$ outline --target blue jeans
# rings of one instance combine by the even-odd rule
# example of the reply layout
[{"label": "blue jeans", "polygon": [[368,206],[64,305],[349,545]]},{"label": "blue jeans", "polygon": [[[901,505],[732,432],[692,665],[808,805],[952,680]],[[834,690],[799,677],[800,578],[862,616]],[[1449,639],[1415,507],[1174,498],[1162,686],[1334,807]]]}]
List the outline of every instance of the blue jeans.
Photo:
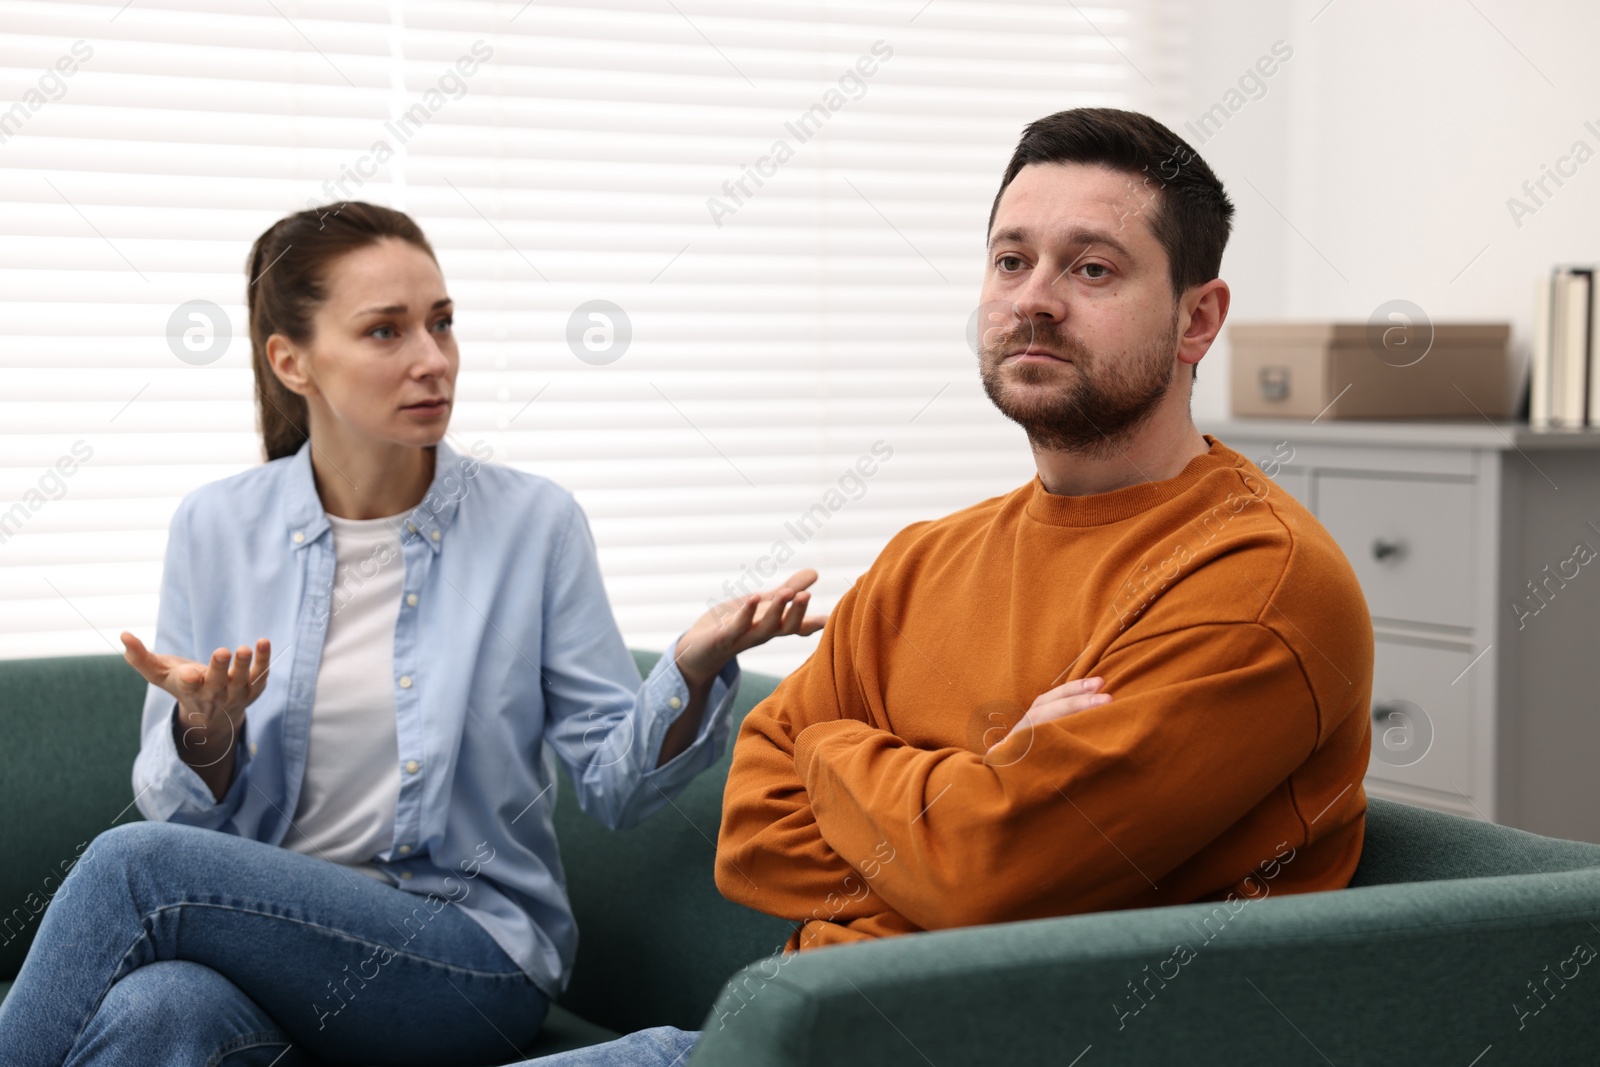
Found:
[{"label": "blue jeans", "polygon": [[546,997],[465,910],[441,897],[412,894],[326,861],[225,833],[166,823],[142,821],[99,834],[57,891],[0,1016],[0,1063],[8,1067],[218,1067],[286,1067],[317,1062],[444,1067],[511,1062],[534,1039],[548,1008]]},{"label": "blue jeans", "polygon": [[636,1032],[614,1041],[526,1061],[516,1067],[683,1067],[699,1036],[698,1031],[682,1031],[672,1027],[658,1027]]}]

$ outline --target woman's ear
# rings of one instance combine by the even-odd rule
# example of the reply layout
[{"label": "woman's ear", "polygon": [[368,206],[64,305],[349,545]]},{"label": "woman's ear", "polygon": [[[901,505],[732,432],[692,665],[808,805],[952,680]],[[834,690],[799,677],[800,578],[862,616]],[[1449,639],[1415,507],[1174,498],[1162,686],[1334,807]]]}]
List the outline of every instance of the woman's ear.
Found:
[{"label": "woman's ear", "polygon": [[309,372],[309,353],[297,346],[284,335],[275,333],[268,338],[266,345],[267,360],[280,382],[290,391],[303,397],[314,395],[318,392]]}]

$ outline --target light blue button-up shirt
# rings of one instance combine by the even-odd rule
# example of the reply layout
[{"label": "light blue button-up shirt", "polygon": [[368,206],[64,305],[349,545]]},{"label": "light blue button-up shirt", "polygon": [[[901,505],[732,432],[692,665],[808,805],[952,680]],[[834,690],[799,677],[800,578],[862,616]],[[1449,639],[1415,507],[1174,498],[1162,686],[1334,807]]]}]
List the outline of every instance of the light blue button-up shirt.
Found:
[{"label": "light blue button-up shirt", "polygon": [[[686,683],[669,655],[643,681],[618,629],[604,590],[587,518],[570,493],[547,479],[487,463],[487,445],[465,456],[439,444],[432,485],[422,503],[400,521],[404,583],[393,648],[400,786],[392,845],[373,861],[402,890],[458,901],[548,996],[557,996],[569,978],[578,940],[553,827],[555,757],[568,767],[582,809],[613,828],[637,823],[719,757],[727,741],[740,670],[732,660],[713,684],[704,720],[690,748],[657,769],[664,732],[690,702]],[[175,700],[155,685],[147,694],[132,787],[145,817],[211,828],[278,845],[291,824],[305,769],[316,680],[334,594],[335,557],[331,528],[313,481],[309,445],[296,454],[203,487],[185,498],[173,516],[166,555],[155,650],[206,662],[215,648],[273,640],[272,671],[237,740],[235,779],[220,803],[177,752],[172,733]]]}]

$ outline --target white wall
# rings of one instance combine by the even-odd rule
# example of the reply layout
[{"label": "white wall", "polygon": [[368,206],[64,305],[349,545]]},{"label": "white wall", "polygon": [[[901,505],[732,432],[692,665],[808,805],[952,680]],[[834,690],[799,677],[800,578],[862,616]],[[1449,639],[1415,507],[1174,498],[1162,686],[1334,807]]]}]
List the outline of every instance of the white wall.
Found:
[{"label": "white wall", "polygon": [[[1502,0],[1436,2],[1196,0],[1188,14],[1193,47],[1185,113],[1158,115],[1193,144],[1223,180],[1239,212],[1222,274],[1234,292],[1232,319],[1337,319],[1364,322],[1377,305],[1394,298],[1410,299],[1440,321],[1510,321],[1519,382],[1529,342],[1533,280],[1556,263],[1600,261],[1600,66],[1594,62],[1594,42],[1600,39],[1600,5],[1580,2],[1517,4]],[[1257,99],[1248,101],[1203,145],[1186,126],[1237,84],[1240,74],[1279,39],[1294,50]],[[1596,154],[1548,198],[1517,226],[1506,202],[1582,139]],[[1198,419],[1228,415],[1226,338],[1202,363],[1193,411]]]}]

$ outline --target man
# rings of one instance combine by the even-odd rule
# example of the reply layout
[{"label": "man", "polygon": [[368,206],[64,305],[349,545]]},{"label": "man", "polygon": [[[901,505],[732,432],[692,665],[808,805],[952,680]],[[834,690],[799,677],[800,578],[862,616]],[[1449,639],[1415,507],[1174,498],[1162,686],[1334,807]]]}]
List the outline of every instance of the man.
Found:
[{"label": "man", "polygon": [[[807,948],[926,930],[1260,894],[1260,869],[1271,864],[1275,893],[1343,888],[1359,862],[1363,838],[1373,640],[1364,598],[1348,562],[1325,530],[1246,458],[1196,430],[1188,413],[1194,371],[1226,320],[1230,290],[1217,275],[1234,210],[1215,175],[1181,139],[1146,115],[1082,108],[1045,117],[1025,129],[991,210],[978,359],[988,397],[1028,434],[1038,476],[1020,489],[898,533],[832,612],[817,652],[744,720],[726,788],[716,878],[728,898],[799,923],[788,948]],[[695,1036],[661,1029],[588,1050],[593,1063],[670,1063]]]}]

